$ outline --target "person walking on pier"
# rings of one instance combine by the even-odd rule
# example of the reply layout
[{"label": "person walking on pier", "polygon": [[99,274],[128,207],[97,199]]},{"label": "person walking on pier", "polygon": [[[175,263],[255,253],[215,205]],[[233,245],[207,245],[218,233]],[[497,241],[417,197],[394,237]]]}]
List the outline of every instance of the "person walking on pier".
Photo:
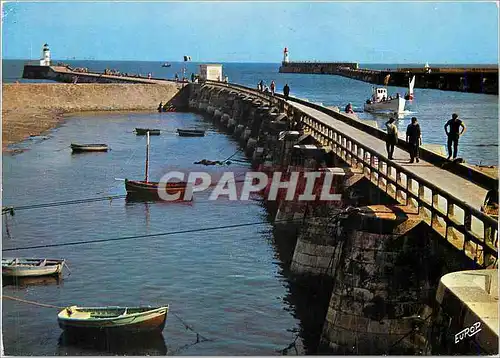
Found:
[{"label": "person walking on pier", "polygon": [[274,80],[272,80],[270,84],[271,95],[273,95],[274,97],[275,91],[276,86]]},{"label": "person walking on pier", "polygon": [[290,87],[287,85],[289,84],[285,84],[285,85],[283,89],[284,99],[287,100],[288,100],[290,91]]},{"label": "person walking on pier", "polygon": [[[456,159],[458,150],[458,145],[459,137],[465,133],[466,127],[464,123],[458,118],[458,114],[452,113],[452,119],[447,121],[444,127],[446,133],[448,137],[447,143],[448,151],[448,161],[452,156],[452,145],[453,147],[453,159]],[[460,127],[463,129],[460,131]],[[448,129],[449,126],[449,131]]]},{"label": "person walking on pier", "polygon": [[387,129],[386,143],[386,147],[388,156],[388,159],[393,160],[393,156],[395,144],[397,143],[398,137],[398,129],[394,122],[395,122],[395,119],[391,117],[385,124]]},{"label": "person walking on pier", "polygon": [[411,124],[408,125],[406,133],[406,140],[409,145],[410,163],[414,163],[414,161],[419,162],[419,147],[422,143],[421,142],[421,130],[418,122],[416,117],[412,117]]}]

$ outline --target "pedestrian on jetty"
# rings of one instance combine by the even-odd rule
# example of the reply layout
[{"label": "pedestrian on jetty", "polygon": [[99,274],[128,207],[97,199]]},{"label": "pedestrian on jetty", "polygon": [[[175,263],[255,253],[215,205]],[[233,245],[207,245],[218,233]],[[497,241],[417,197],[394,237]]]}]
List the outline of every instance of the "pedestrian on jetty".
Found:
[{"label": "pedestrian on jetty", "polygon": [[288,84],[285,84],[284,89],[283,87],[283,92],[285,100],[288,100],[290,91],[290,86],[289,88]]},{"label": "pedestrian on jetty", "polygon": [[398,137],[398,129],[394,122],[395,122],[395,119],[391,117],[385,124],[387,129],[386,144],[387,153],[388,155],[388,159],[393,160],[393,156],[395,144],[397,143]]},{"label": "pedestrian on jetty", "polygon": [[276,86],[274,80],[272,80],[270,85],[271,95],[273,95],[274,97]]},{"label": "pedestrian on jetty", "polygon": [[[447,121],[444,127],[446,133],[448,137],[447,143],[448,151],[448,161],[452,156],[452,145],[453,147],[453,159],[456,159],[458,150],[458,145],[459,137],[465,133],[466,127],[464,123],[458,118],[458,114],[452,113],[452,119]],[[460,127],[463,129],[460,131]],[[449,131],[448,129],[449,126]]]},{"label": "pedestrian on jetty", "polygon": [[191,82],[194,83],[195,81],[195,76],[193,72],[191,75]]},{"label": "pedestrian on jetty", "polygon": [[406,133],[406,140],[409,145],[410,161],[409,163],[414,163],[414,161],[419,162],[419,147],[422,143],[421,138],[421,130],[418,121],[416,117],[412,117],[411,124],[408,125]]}]

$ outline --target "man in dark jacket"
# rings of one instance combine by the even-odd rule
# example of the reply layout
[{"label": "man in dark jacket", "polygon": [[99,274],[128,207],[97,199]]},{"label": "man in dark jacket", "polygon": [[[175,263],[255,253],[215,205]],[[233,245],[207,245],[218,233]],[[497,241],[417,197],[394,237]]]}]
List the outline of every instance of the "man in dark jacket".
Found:
[{"label": "man in dark jacket", "polygon": [[288,100],[290,91],[290,89],[287,83],[284,87],[283,90],[285,100]]},{"label": "man in dark jacket", "polygon": [[410,155],[410,163],[414,163],[414,161],[419,162],[419,147],[421,144],[421,130],[418,122],[416,117],[412,117],[411,124],[408,125],[406,133],[406,140],[410,147],[409,151]]},{"label": "man in dark jacket", "polygon": [[[450,159],[452,155],[452,145],[453,147],[453,159],[456,159],[458,150],[458,141],[460,136],[465,132],[466,128],[463,122],[458,118],[458,114],[454,113],[452,116],[452,119],[448,120],[444,127],[446,133],[448,137],[447,145],[448,149],[448,159]],[[463,129],[460,131],[460,127]],[[449,131],[448,129],[449,126]]]}]

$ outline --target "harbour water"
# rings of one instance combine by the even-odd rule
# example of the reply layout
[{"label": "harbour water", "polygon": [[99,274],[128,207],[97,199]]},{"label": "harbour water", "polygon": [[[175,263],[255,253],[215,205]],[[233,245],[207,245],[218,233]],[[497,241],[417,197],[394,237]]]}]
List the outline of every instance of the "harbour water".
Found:
[{"label": "harbour water", "polygon": [[[280,244],[288,239],[274,233],[266,210],[260,201],[232,202],[227,200],[209,201],[204,193],[196,195],[191,204],[176,204],[131,202],[121,198],[58,206],[53,205],[16,211],[14,216],[3,216],[3,249],[119,238],[131,238],[124,240],[2,252],[4,256],[67,258],[70,269],[62,282],[47,281],[3,286],[3,295],[57,306],[78,305],[155,305],[169,303],[171,309],[163,335],[147,341],[125,342],[106,347],[70,342],[57,325],[57,310],[3,299],[3,342],[6,355],[103,355],[116,354],[139,355],[276,355],[290,345],[298,334],[297,346],[299,354],[315,353],[299,315],[293,280],[284,268]],[[201,159],[224,160],[237,152],[237,144],[198,115],[187,113],[156,113],[154,108],[150,113],[84,113],[73,116],[45,136],[33,138],[16,146],[29,150],[16,154],[3,154],[3,206],[25,206],[125,194],[122,178],[142,179],[144,175],[145,138],[132,133],[135,127],[151,127],[164,129],[162,136],[151,138],[150,178],[157,181],[166,170],[207,170],[192,163]],[[443,125],[453,112],[459,113],[469,128],[461,141],[460,154],[472,163],[497,164],[498,132],[498,96],[417,89],[410,113],[398,122],[403,131],[412,114],[417,116],[421,124],[425,143],[445,144]],[[227,63],[224,68],[231,82],[254,86],[262,79],[268,83],[274,78],[279,89],[288,82],[293,95],[326,105],[343,107],[349,101],[359,110],[372,89],[370,84],[335,76],[291,74],[278,74],[278,64],[245,64]],[[126,72],[151,72],[159,77],[172,77],[184,64],[173,62],[171,68],[160,68],[161,63],[66,61],[75,66],[98,70],[111,68]],[[70,142],[107,143],[111,148],[111,152],[74,155],[69,150]],[[260,221],[262,224],[237,228],[143,237],[150,234],[167,233]],[[23,62],[4,61],[4,79],[8,82],[19,80]],[[205,128],[208,136],[201,138],[179,138],[174,132],[178,127]],[[239,161],[229,167],[235,171],[244,171],[249,167],[241,153],[233,157]],[[387,118],[358,113],[361,118],[375,120],[381,128]],[[196,64],[188,62],[188,74],[196,71]]]},{"label": "harbour water", "polygon": [[[417,116],[421,127],[424,144],[446,145],[446,137],[443,126],[453,113],[457,113],[467,126],[467,133],[460,139],[459,154],[470,164],[498,165],[498,96],[493,95],[465,93],[416,88],[415,93],[415,100],[408,104],[406,113],[398,122],[399,131],[405,132],[412,116]],[[342,109],[351,102],[360,119],[375,120],[379,128],[383,128],[388,117],[363,113],[363,105],[371,93],[372,84],[337,76],[301,74],[286,74],[278,73],[280,64],[250,63],[223,63],[223,70],[231,82],[255,87],[261,79],[268,84],[274,79],[279,93],[286,82],[291,88],[291,95],[328,106],[337,106]],[[111,68],[122,72],[146,74],[150,72],[156,77],[173,79],[176,73],[182,77],[182,70],[185,65],[187,77],[198,72],[198,64],[190,62],[171,62],[171,67],[163,68],[159,62],[105,61],[63,61],[75,67],[86,67],[94,71],[102,71],[106,68]],[[18,81],[23,82],[33,82],[21,79],[23,66],[26,61],[14,60],[3,61],[3,79],[6,83]],[[360,64],[361,67],[372,68],[393,68],[397,65],[386,64],[374,65]],[[405,94],[406,88],[388,87],[389,94]]]},{"label": "harbour water", "polygon": [[[130,202],[122,198],[80,204],[18,210],[14,216],[4,217],[3,234],[3,249],[137,236],[256,222],[263,224],[220,230],[141,238],[119,241],[3,252],[4,257],[50,257],[67,259],[70,269],[62,282],[44,281],[38,285],[4,286],[2,294],[56,306],[143,305],[170,304],[171,310],[162,337],[152,341],[149,346],[143,342],[117,344],[113,349],[68,343],[57,324],[57,310],[3,299],[3,341],[7,355],[94,355],[114,353],[138,354],[221,355],[274,355],[292,342],[300,328],[289,299],[289,283],[283,273],[267,213],[259,201],[233,202],[226,200],[208,201],[208,194],[201,193],[189,204]],[[47,139],[38,138],[27,144],[28,150],[20,154],[3,158],[3,206],[21,206],[125,194],[123,178],[143,180],[146,137],[133,134],[134,127],[152,127],[164,129],[163,135],[151,137],[150,180],[157,180],[169,169],[204,170],[208,167],[192,165],[194,161],[205,158],[215,160],[228,158],[237,151],[237,144],[228,137],[215,132],[211,124],[195,114],[169,113],[86,114],[75,116],[50,133]],[[112,149],[107,153],[70,154],[69,144],[76,142],[106,142]],[[177,127],[196,127],[208,130],[204,138],[184,138],[173,133]],[[247,164],[235,164],[230,169],[237,171],[246,170]],[[197,333],[208,340],[197,343]],[[239,153],[234,159],[245,160]]]}]

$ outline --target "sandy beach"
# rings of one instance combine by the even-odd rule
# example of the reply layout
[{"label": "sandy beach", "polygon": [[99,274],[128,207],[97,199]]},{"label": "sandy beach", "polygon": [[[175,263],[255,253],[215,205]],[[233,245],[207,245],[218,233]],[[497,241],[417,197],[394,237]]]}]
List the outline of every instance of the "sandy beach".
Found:
[{"label": "sandy beach", "polygon": [[88,111],[156,110],[159,103],[171,100],[178,92],[179,88],[177,84],[153,85],[145,84],[8,84],[2,84],[2,152],[9,152],[8,146],[30,137],[42,134],[46,131],[55,127],[65,119],[65,114]]}]

